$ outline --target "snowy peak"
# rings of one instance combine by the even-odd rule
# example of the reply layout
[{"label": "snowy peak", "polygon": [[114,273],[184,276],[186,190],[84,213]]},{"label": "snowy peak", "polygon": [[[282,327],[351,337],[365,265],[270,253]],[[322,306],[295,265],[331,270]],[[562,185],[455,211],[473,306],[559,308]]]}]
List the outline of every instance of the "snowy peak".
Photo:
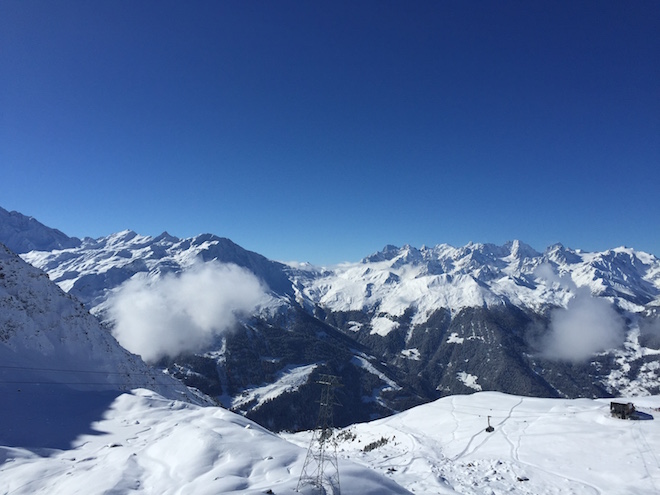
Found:
[{"label": "snowy peak", "polygon": [[581,256],[575,251],[569,248],[564,247],[560,242],[547,248],[544,254],[546,260],[558,266],[570,265],[580,263],[582,260]]},{"label": "snowy peak", "polygon": [[10,212],[0,207],[0,243],[4,244],[15,253],[24,253],[35,250],[40,251],[50,251],[58,249],[65,249],[79,246],[81,242],[79,239],[69,237],[60,231],[56,229],[49,228],[32,218],[15,211]]},{"label": "snowy peak", "polygon": [[363,259],[360,263],[367,264],[390,261],[390,266],[395,268],[405,265],[425,265],[427,270],[437,274],[453,271],[458,269],[465,273],[484,266],[495,267],[502,267],[517,261],[519,265],[526,260],[537,258],[541,255],[530,246],[515,239],[502,246],[492,244],[470,243],[460,248],[455,248],[446,244],[441,244],[431,248],[423,247],[419,249],[407,244],[400,248],[390,245],[386,246],[383,250]]},{"label": "snowy peak", "polygon": [[534,249],[530,246],[518,240],[515,240],[506,244],[505,243],[505,247],[509,247],[511,256],[516,259],[533,258],[538,257],[540,253],[539,253]]},{"label": "snowy peak", "polygon": [[652,302],[660,296],[660,260],[653,255],[628,248],[618,248],[598,253],[581,252],[566,250],[557,250],[547,253],[548,261],[556,265],[559,274],[569,274],[578,286],[588,286],[593,295],[620,299],[639,306],[643,306]]},{"label": "snowy peak", "polygon": [[393,245],[386,245],[382,250],[364,258],[361,263],[369,263],[383,261],[387,261],[392,259],[400,254],[400,248]]}]

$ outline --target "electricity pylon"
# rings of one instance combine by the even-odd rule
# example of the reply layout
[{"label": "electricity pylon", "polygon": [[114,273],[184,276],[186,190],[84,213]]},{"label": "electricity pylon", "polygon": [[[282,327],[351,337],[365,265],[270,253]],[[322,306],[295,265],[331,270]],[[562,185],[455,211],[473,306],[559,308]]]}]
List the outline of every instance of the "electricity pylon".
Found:
[{"label": "electricity pylon", "polygon": [[322,374],[317,382],[323,386],[321,396],[318,420],[309,447],[296,490],[299,492],[305,486],[313,487],[314,492],[323,495],[340,495],[339,470],[337,456],[337,442],[333,432],[333,406],[335,405],[334,390],[341,385],[337,376]]}]

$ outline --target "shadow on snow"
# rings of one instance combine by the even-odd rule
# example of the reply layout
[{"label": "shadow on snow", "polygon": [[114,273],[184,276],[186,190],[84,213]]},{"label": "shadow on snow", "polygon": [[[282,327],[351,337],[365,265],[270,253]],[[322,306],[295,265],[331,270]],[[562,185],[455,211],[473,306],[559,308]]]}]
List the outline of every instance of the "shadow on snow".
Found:
[{"label": "shadow on snow", "polygon": [[48,449],[70,449],[74,441],[81,435],[98,435],[103,433],[93,429],[93,423],[101,419],[112,403],[122,392],[116,390],[96,391],[85,391],[75,390],[57,383],[44,383],[11,386],[7,385],[0,386],[0,446],[27,448],[40,455],[48,455]]}]

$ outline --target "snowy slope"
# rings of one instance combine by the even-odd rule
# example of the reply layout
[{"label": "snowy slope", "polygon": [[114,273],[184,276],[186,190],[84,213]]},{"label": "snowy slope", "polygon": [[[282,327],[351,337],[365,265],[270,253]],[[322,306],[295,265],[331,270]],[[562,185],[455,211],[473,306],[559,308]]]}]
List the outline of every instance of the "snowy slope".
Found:
[{"label": "snowy slope", "polygon": [[137,387],[149,387],[169,397],[193,398],[189,390],[177,381],[146,366],[139,357],[131,354],[121,347],[106,329],[72,297],[64,292],[41,271],[26,263],[4,246],[0,244],[0,386],[9,389],[42,386],[51,390],[58,387],[80,391],[125,391]]},{"label": "snowy slope", "polygon": [[77,247],[81,244],[80,239],[68,237],[59,230],[47,227],[32,217],[29,217],[15,211],[10,212],[0,207],[0,243],[4,244],[15,253],[26,253],[33,250],[44,251]]},{"label": "snowy slope", "polygon": [[263,386],[247,388],[240,395],[231,401],[231,408],[238,410],[254,410],[264,405],[267,401],[276,399],[283,394],[294,392],[309,382],[311,373],[317,368],[316,364],[302,366],[287,366],[283,371],[279,372],[276,380],[272,383]]},{"label": "snowy slope", "polygon": [[[660,396],[632,399],[645,420],[621,420],[610,417],[608,400],[579,399],[575,400],[529,398],[490,392],[482,392],[467,396],[450,396],[382,420],[353,426],[340,432],[338,449],[341,457],[373,468],[415,493],[458,493],[471,495],[516,493],[529,495],[594,494],[623,495],[652,495],[660,493]],[[309,432],[283,436],[304,446],[309,439]],[[495,431],[487,433],[488,417]]]},{"label": "snowy slope", "polygon": [[[120,395],[108,405],[102,416],[91,424],[91,431],[76,438],[69,449],[34,452],[22,447],[0,447],[0,491],[13,495],[41,493],[56,495],[132,494],[136,492],[155,495],[182,494],[294,494],[307,450],[288,442],[240,416],[217,407],[202,407],[165,398],[148,390],[140,389],[130,394]],[[360,495],[401,494],[410,493],[379,473],[345,460],[339,466],[342,493]]]}]

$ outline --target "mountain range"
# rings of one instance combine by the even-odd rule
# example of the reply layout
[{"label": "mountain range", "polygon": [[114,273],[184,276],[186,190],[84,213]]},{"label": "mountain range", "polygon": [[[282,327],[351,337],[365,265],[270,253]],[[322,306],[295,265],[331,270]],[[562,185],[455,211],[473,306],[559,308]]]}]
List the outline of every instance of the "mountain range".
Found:
[{"label": "mountain range", "polygon": [[[176,327],[168,330],[176,343],[197,332],[201,335],[194,347],[171,346],[153,355],[145,342],[119,341],[133,352],[148,356],[161,369],[219,400],[228,407],[274,430],[295,430],[313,427],[318,410],[315,381],[322,372],[339,376],[344,386],[339,391],[335,421],[342,426],[387,415],[449,395],[494,391],[527,396],[567,398],[657,394],[660,390],[660,260],[653,255],[623,247],[595,253],[572,249],[558,244],[539,252],[517,240],[501,246],[472,243],[462,247],[439,245],[434,247],[390,246],[357,262],[328,267],[273,261],[210,233],[183,240],[165,233],[155,237],[125,231],[97,239],[75,239],[15,212],[0,211],[0,241],[13,248],[94,314],[107,330],[119,336],[127,318],[148,316],[143,325],[167,326],[160,318],[174,307],[172,295],[200,291],[193,301],[211,298],[192,316],[176,310]],[[247,279],[259,282],[258,300],[234,312],[228,320],[216,311],[223,303],[212,295],[236,296],[248,288]],[[236,267],[235,271],[203,271],[209,266]],[[209,332],[198,317],[208,313]],[[122,335],[134,335],[131,326]]]},{"label": "mountain range", "polygon": [[[230,401],[237,411],[249,415],[270,413],[284,425],[304,401],[311,412],[318,412],[319,387],[314,378],[322,369],[343,371],[344,387],[337,390],[344,421],[360,407],[345,399],[365,385],[374,393],[361,407],[380,403],[383,410],[402,397],[406,375],[383,357],[379,363],[368,346],[358,341],[362,334],[385,339],[400,327],[351,319],[347,329],[331,325],[329,316],[358,310],[322,308],[309,295],[343,272],[279,264],[291,282],[291,290],[282,295],[272,290],[256,272],[211,260],[186,263],[185,249],[172,249],[169,270],[135,273],[121,285],[97,294],[96,317],[91,315],[77,298],[58,287],[47,274],[0,245],[0,421],[0,483],[7,493],[207,493],[312,493],[312,487],[299,482],[312,432],[273,434],[249,419],[212,404],[212,400],[170,376],[178,371],[187,382],[205,377],[185,362],[212,362],[214,366],[197,369],[222,378],[221,385],[249,370],[227,367],[231,354],[240,350],[234,339],[274,368],[276,380],[249,387],[233,397],[226,389],[215,397]],[[656,446],[660,430],[653,420],[660,406],[659,396],[625,398],[635,402],[637,422],[611,418],[607,399],[556,399],[536,398],[476,391],[467,395],[451,395],[375,421],[354,424],[333,433],[341,491],[346,494],[411,493],[479,494],[608,493],[624,495],[657,493],[660,468]],[[139,309],[164,324],[150,308],[149,294],[174,292],[174,299],[155,299],[175,306],[157,308],[171,318],[184,309],[174,302],[180,298],[204,314],[206,307],[187,297],[191,280],[195,299],[206,300],[210,282],[222,298],[210,298],[212,305],[228,298],[234,308],[237,302],[226,291],[228,279],[233,292],[245,297],[247,287],[259,296],[224,324],[215,341],[202,342],[204,350],[166,357],[163,369],[151,368],[112,338],[123,317],[115,308],[134,298]],[[644,326],[656,305],[648,302],[640,313],[597,304],[601,299],[585,293],[560,276],[552,282],[572,294],[565,306],[582,299],[606,312],[637,314],[636,326]],[[381,296],[377,317],[395,321],[396,311],[392,297]],[[189,339],[204,322],[179,317],[175,327]],[[450,344],[459,348],[481,334],[476,330],[469,335],[454,332],[444,335]],[[408,346],[400,353],[406,360],[421,361],[424,352]],[[281,350],[295,351],[294,340],[305,350],[292,365]],[[450,321],[472,306],[448,308]],[[641,356],[654,356],[653,346],[636,345]],[[236,248],[236,253],[256,263],[264,259]],[[481,381],[460,374],[461,382],[475,388]],[[149,246],[150,238],[132,236],[133,240]],[[77,287],[95,292],[99,287],[92,283]],[[305,314],[304,326],[290,323]],[[403,262],[398,281],[407,279]],[[484,309],[498,307],[497,301],[488,301]],[[411,340],[422,323],[413,323]],[[218,239],[207,237],[205,250]],[[410,321],[424,318],[408,311]],[[289,337],[276,339],[276,332],[285,332]],[[380,261],[393,270],[392,259]],[[552,277],[543,267],[538,276]],[[323,348],[326,357],[314,362]],[[304,333],[309,325],[316,333]]]}]

